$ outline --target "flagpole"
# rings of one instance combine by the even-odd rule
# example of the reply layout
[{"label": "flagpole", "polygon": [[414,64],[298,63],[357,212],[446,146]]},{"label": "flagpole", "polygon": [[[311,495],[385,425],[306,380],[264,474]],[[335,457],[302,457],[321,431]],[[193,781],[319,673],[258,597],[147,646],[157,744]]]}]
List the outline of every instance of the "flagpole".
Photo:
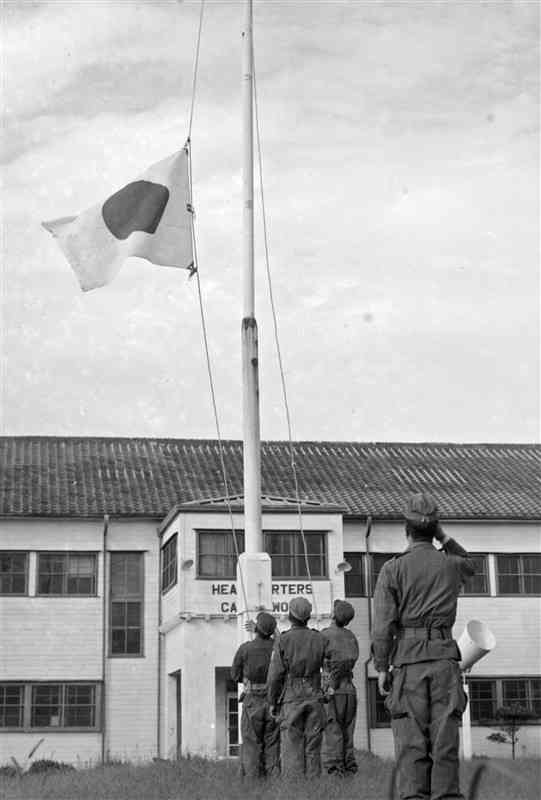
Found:
[{"label": "flagpole", "polygon": [[241,329],[243,393],[243,441],[245,544],[246,553],[257,553],[263,551],[261,511],[261,461],[258,360],[258,334],[255,312],[254,247],[254,184],[253,149],[253,0],[246,0],[243,39],[243,272],[243,316]]}]

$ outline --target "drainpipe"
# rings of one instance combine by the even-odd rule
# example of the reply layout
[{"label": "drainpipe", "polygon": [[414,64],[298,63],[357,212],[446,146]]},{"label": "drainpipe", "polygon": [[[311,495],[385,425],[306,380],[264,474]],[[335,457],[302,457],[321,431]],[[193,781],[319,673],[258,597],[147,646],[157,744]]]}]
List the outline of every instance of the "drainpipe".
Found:
[{"label": "drainpipe", "polygon": [[103,530],[102,555],[102,578],[103,584],[102,593],[103,597],[102,608],[102,676],[101,699],[101,714],[102,736],[101,758],[102,764],[105,764],[106,754],[106,692],[106,669],[107,647],[107,558],[107,538],[109,523],[109,515],[104,513]]},{"label": "drainpipe", "polygon": [[161,599],[161,535],[159,529],[157,530],[158,544],[158,649],[157,658],[158,668],[157,683],[157,733],[156,737],[157,747],[157,758],[161,758],[161,716],[162,688],[162,645],[163,635],[161,631],[162,616]]},{"label": "drainpipe", "polygon": [[[367,614],[369,641],[371,641],[372,619],[372,605],[371,601],[372,581],[372,566],[370,556],[369,539],[372,526],[372,518],[369,514],[366,519],[365,538],[365,549],[367,564]],[[370,651],[368,657],[364,663],[366,705],[367,747],[368,751],[372,752],[371,746],[370,703],[369,681],[368,674],[368,667],[372,657]]]}]

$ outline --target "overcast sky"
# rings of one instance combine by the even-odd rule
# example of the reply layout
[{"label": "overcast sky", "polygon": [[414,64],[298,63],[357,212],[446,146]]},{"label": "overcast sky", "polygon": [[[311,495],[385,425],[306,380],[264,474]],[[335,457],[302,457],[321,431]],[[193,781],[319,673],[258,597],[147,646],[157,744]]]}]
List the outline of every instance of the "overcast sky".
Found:
[{"label": "overcast sky", "polygon": [[[295,439],[521,442],[539,439],[539,61],[538,2],[303,0],[255,0],[255,32],[270,250]],[[116,0],[4,2],[4,205],[3,212],[1,433],[9,434],[213,437],[215,433],[203,350],[195,281],[184,272],[130,259],[111,286],[83,294],[70,267],[39,221],[74,214],[98,202],[183,144],[187,130],[199,3]],[[200,266],[223,435],[240,438],[241,194],[241,2],[206,2],[193,130],[194,185]],[[257,289],[261,347],[262,437],[278,439],[286,435],[259,235]]]}]

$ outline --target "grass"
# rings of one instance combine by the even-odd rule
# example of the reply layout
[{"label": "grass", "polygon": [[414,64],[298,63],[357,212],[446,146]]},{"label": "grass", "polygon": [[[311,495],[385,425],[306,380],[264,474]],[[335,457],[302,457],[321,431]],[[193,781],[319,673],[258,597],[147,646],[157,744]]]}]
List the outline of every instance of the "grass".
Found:
[{"label": "grass", "polygon": [[[236,762],[186,758],[176,762],[163,762],[137,765],[129,764],[98,766],[66,773],[49,773],[10,778],[0,777],[0,799],[5,800],[271,800],[388,800],[393,763],[362,752],[359,756],[359,774],[350,778],[332,778],[327,776],[311,781],[297,781],[278,779],[262,783],[241,780]],[[534,759],[520,759],[514,762],[502,759],[476,760],[463,765],[462,776],[463,792],[467,790],[474,771],[480,764],[486,765],[475,800],[538,800],[541,781],[541,761]]]}]

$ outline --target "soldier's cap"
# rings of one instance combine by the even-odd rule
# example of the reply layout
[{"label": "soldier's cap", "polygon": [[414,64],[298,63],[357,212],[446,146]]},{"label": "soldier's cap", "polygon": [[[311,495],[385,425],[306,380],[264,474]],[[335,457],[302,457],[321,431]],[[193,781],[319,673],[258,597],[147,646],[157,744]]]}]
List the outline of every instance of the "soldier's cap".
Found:
[{"label": "soldier's cap", "polygon": [[438,521],[438,508],[435,500],[428,492],[419,492],[411,495],[408,501],[407,506],[404,512],[404,516],[407,521],[421,527],[426,527]]},{"label": "soldier's cap", "polygon": [[355,612],[352,604],[346,601],[338,599],[334,601],[333,612],[334,617],[339,624],[346,625],[353,619]]},{"label": "soldier's cap", "polygon": [[260,632],[264,636],[270,637],[274,632],[276,628],[276,619],[268,612],[263,611],[259,612],[256,618],[256,630]]},{"label": "soldier's cap", "polygon": [[305,622],[310,618],[312,611],[312,605],[305,597],[296,597],[289,602],[289,611],[290,615],[301,622]]}]

